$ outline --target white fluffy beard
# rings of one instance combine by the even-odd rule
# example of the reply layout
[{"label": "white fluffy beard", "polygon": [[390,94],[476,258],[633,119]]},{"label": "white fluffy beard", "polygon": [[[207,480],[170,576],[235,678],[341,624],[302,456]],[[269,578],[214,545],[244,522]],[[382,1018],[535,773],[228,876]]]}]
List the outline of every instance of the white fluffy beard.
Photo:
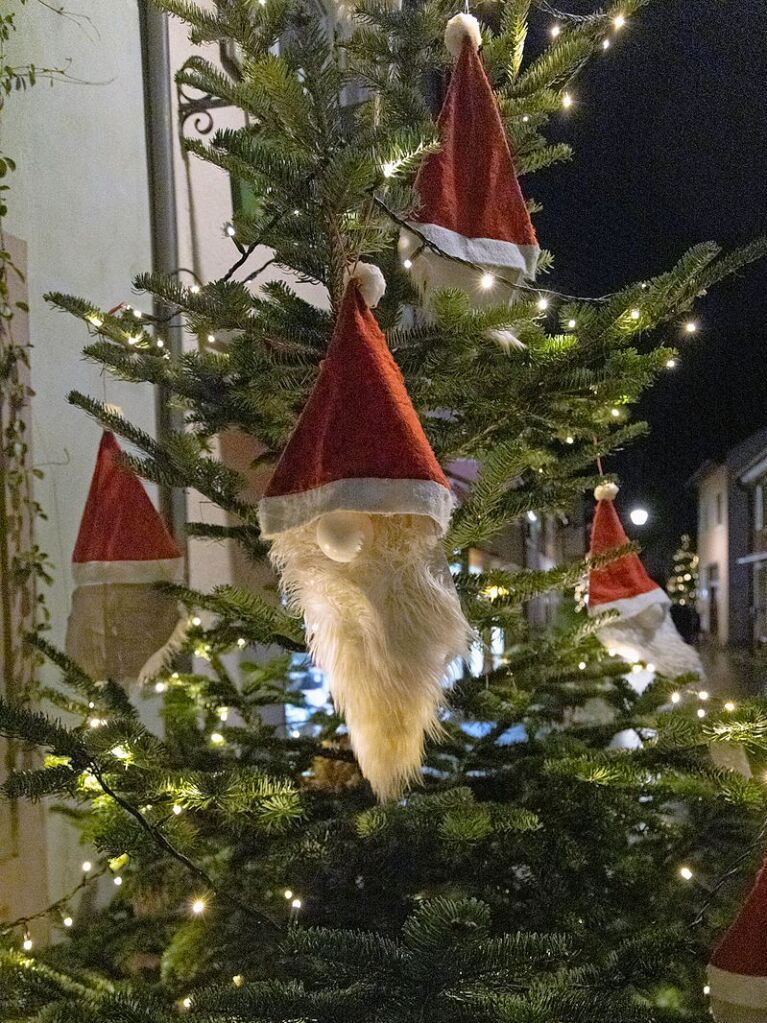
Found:
[{"label": "white fluffy beard", "polygon": [[645,628],[634,618],[624,619],[608,625],[599,631],[599,638],[605,646],[627,660],[642,660],[654,664],[657,671],[670,678],[689,673],[697,673],[701,678],[705,677],[699,654],[695,648],[684,642],[667,610],[660,625],[654,628]]},{"label": "white fluffy beard", "polygon": [[313,660],[325,672],[333,700],[345,718],[360,768],[380,800],[396,796],[417,776],[422,760],[425,737],[439,734],[438,710],[444,700],[443,678],[450,663],[467,651],[472,631],[464,618],[437,531],[429,518],[410,515],[371,515],[373,539],[350,563],[339,563],[325,556],[317,544],[315,523],[287,531],[274,538],[270,556],[281,577],[281,588],[291,608],[305,616]]}]

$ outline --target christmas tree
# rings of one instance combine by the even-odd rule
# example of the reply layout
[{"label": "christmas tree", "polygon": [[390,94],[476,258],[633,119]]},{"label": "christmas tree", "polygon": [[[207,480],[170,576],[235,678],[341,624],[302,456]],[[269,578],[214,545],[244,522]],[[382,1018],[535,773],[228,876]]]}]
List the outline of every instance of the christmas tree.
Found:
[{"label": "christmas tree", "polygon": [[[571,156],[568,146],[545,139],[549,118],[570,101],[571,82],[644,4],[629,0],[594,14],[560,18],[547,46],[527,52],[529,0],[504,0],[482,14],[481,37],[442,0],[402,7],[369,0],[345,15],[332,37],[315,6],[288,0],[229,0],[204,9],[186,0],[162,0],[160,6],[188,23],[195,42],[233,41],[241,53],[241,77],[232,79],[199,56],[181,71],[180,81],[242,109],[248,125],[187,146],[246,186],[251,197],[228,230],[237,252],[231,271],[189,287],[174,277],[144,275],[135,283],[166,311],[139,321],[128,308],[105,312],[83,298],[55,294],[50,300],[83,320],[92,335],[85,354],[122,379],[159,386],[184,416],[184,428],[160,443],[90,396],[72,393],[70,400],[129,443],[120,465],[167,486],[195,489],[229,515],[230,525],[189,522],[189,536],[238,545],[256,563],[269,557],[264,517],[243,493],[251,480],[213,457],[212,439],[226,429],[240,430],[262,446],[251,473],[274,467],[313,388],[339,351],[338,322],[355,322],[395,389],[392,352],[415,410],[408,429],[450,473],[469,466],[440,551],[453,573],[428,569],[448,594],[454,584],[475,637],[470,667],[457,668],[438,730],[426,723],[424,766],[411,789],[394,779],[401,798],[376,800],[356,761],[357,723],[346,736],[334,706],[322,707],[296,735],[267,723],[264,707],[302,707],[307,651],[324,623],[302,618],[307,588],[256,592],[227,585],[202,594],[176,582],[163,590],[186,607],[186,659],[155,669],[144,687],[163,702],[164,729],[153,732],[140,721],[138,686],[92,676],[62,652],[33,641],[62,671],[62,688],[45,693],[66,719],[24,705],[0,702],[0,734],[42,750],[40,767],[10,776],[6,797],[61,799],[91,848],[78,886],[46,911],[65,939],[43,950],[33,946],[29,919],[6,922],[0,954],[0,1016],[4,1019],[158,1023],[184,1015],[209,1020],[418,1021],[705,1020],[704,964],[758,856],[767,798],[763,784],[714,767],[709,746],[741,744],[757,769],[767,750],[764,701],[723,702],[699,690],[697,677],[657,678],[642,694],[631,684],[632,670],[598,639],[605,620],[563,611],[554,628],[536,629],[525,612],[537,597],[575,589],[589,570],[634,554],[624,549],[546,570],[515,569],[481,557],[522,521],[567,514],[604,478],[600,460],[644,432],[629,410],[676,353],[662,340],[681,330],[697,296],[765,251],[762,241],[730,254],[702,243],[666,273],[596,299],[559,294],[543,275],[552,265],[519,212],[521,263],[507,266],[479,252],[455,255],[421,217],[414,191],[447,156],[447,115],[435,124],[452,64],[481,90],[486,72],[521,180]],[[316,539],[338,565],[376,544],[381,523],[357,525]],[[261,286],[253,253],[267,245],[285,280]],[[111,900],[96,913],[79,902],[82,892],[111,879]],[[186,351],[174,354],[166,343],[168,322],[184,323]],[[367,286],[378,277],[359,264],[378,266],[388,285],[376,308]],[[638,740],[630,750],[612,748],[615,735],[631,730]],[[455,194],[479,217],[478,191]],[[465,97],[452,90],[450,117],[460,118]],[[391,707],[385,693],[369,712],[384,719]],[[443,486],[439,466],[414,479]],[[313,302],[296,289],[297,282],[315,285]],[[283,586],[292,567],[279,558]]]},{"label": "christmas tree", "polygon": [[673,556],[673,568],[667,583],[667,590],[674,604],[693,607],[697,599],[698,573],[699,558],[694,550],[692,540],[688,534],[684,534],[681,538],[679,547]]}]

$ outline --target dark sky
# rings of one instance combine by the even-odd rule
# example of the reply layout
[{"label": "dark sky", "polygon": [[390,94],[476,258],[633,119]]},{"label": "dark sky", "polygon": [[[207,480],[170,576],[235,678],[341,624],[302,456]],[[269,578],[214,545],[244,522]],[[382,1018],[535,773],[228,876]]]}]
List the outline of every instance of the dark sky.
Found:
[{"label": "dark sky", "polygon": [[[767,231],[767,5],[761,0],[657,0],[629,21],[611,48],[591,65],[572,90],[576,105],[558,117],[554,131],[576,148],[573,162],[529,178],[525,189],[546,205],[535,221],[541,243],[556,254],[552,286],[579,294],[600,294],[669,268],[678,256],[697,241],[714,240],[729,248]],[[700,331],[692,338],[681,337],[679,367],[668,372],[643,402],[638,413],[650,422],[653,433],[607,465],[621,474],[623,508],[640,501],[654,513],[650,526],[636,534],[643,544],[649,569],[663,573],[681,531],[695,528],[694,502],[682,487],[703,459],[714,458],[767,422],[767,265],[754,265],[695,304]],[[587,3],[568,10],[588,10]]]}]

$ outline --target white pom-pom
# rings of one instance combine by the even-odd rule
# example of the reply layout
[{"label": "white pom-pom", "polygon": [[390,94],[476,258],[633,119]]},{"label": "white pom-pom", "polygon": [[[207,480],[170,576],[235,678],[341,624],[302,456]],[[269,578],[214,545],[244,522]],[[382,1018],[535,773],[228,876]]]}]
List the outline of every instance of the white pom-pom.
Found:
[{"label": "white pom-pom", "polygon": [[597,485],[594,491],[594,498],[599,501],[602,500],[613,501],[617,495],[619,491],[618,485],[612,482],[607,482]]},{"label": "white pom-pom", "polygon": [[502,328],[497,329],[493,328],[486,331],[486,336],[489,340],[497,343],[503,350],[508,352],[512,348],[518,350],[526,350],[526,346],[512,331]]},{"label": "white pom-pom", "polygon": [[449,20],[446,26],[444,37],[446,47],[452,56],[456,58],[460,55],[464,42],[468,37],[477,51],[481,44],[481,32],[478,20],[472,15],[464,13],[459,13]]},{"label": "white pom-pom", "polygon": [[358,512],[340,510],[324,514],[317,522],[316,535],[318,546],[327,557],[336,562],[347,563],[355,559],[365,546],[371,542],[373,535],[373,525],[368,515]]},{"label": "white pom-pom", "polygon": [[345,284],[351,279],[356,279],[363,299],[370,308],[375,308],[385,293],[386,283],[383,273],[377,266],[359,261],[346,269],[345,276]]}]

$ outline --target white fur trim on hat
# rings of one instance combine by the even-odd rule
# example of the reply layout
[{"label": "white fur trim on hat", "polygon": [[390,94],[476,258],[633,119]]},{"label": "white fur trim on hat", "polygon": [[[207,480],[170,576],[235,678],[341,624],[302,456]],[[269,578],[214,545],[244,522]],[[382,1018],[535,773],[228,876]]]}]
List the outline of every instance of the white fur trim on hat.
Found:
[{"label": "white fur trim on hat", "polygon": [[619,492],[619,488],[617,484],[613,482],[605,482],[597,485],[594,490],[594,498],[599,501],[602,500],[613,501]]},{"label": "white fur trim on hat", "polygon": [[594,605],[590,604],[588,608],[589,615],[594,616],[611,611],[618,611],[623,618],[631,618],[646,608],[658,604],[671,605],[670,599],[663,589],[657,586],[652,590],[629,597],[621,598],[611,601]]},{"label": "white fur trim on hat", "polygon": [[268,539],[286,531],[309,523],[330,511],[344,510],[384,515],[424,515],[432,518],[444,534],[448,526],[453,506],[453,495],[444,485],[431,480],[362,478],[337,480],[313,489],[293,494],[264,497],[259,503],[258,514],[262,535]]},{"label": "white fur trim on hat", "polygon": [[386,291],[386,280],[380,268],[374,265],[358,261],[357,263],[347,268],[344,275],[345,283],[352,279],[356,280],[363,298],[366,303],[371,309],[376,307]]},{"label": "white fur trim on hat", "polygon": [[465,38],[469,38],[477,51],[481,44],[481,30],[478,20],[472,15],[465,13],[458,13],[448,21],[445,29],[444,38],[446,48],[455,59],[460,55]]},{"label": "white fur trim on hat", "polygon": [[767,976],[752,976],[731,972],[709,964],[707,968],[707,972],[712,996],[723,1001],[745,1007],[757,1009],[767,1009]]},{"label": "white fur trim on hat", "polygon": [[[520,271],[525,277],[531,280],[535,278],[540,249],[538,245],[530,245],[488,238],[470,238],[436,224],[424,224],[412,221],[412,227],[445,254],[492,269],[497,268],[499,272],[507,268]],[[422,244],[416,235],[416,244]]]},{"label": "white fur trim on hat", "polygon": [[183,558],[178,559],[94,561],[72,563],[72,577],[76,586],[112,584],[145,584],[165,582],[183,582]]}]

